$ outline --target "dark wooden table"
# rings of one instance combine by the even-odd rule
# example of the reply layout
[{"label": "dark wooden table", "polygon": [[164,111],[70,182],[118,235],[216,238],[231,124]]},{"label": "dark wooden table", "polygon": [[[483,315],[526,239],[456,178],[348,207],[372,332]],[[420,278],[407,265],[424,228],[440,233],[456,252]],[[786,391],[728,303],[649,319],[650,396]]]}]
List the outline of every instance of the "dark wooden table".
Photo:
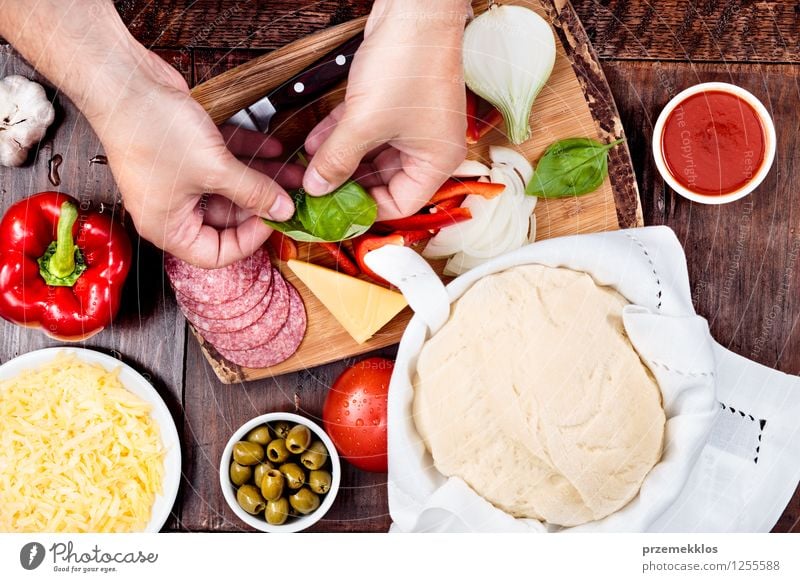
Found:
[{"label": "dark wooden table", "polygon": [[[749,358],[792,374],[800,374],[800,265],[795,264],[800,246],[800,8],[798,0],[659,0],[576,0],[572,1],[602,61],[628,135],[647,224],[666,224],[675,230],[686,249],[696,310],[710,321],[712,334],[724,345]],[[203,358],[162,278],[159,251],[140,243],[136,256],[138,269],[129,282],[124,310],[116,326],[86,343],[88,347],[114,352],[150,377],[170,407],[183,438],[184,481],[167,530],[238,531],[246,529],[227,507],[219,492],[217,467],[222,448],[232,431],[253,416],[268,411],[301,409],[302,413],[318,417],[327,388],[345,364],[339,363],[274,379],[235,386],[221,386]],[[754,92],[773,114],[779,137],[774,169],[756,193],[739,202],[719,207],[693,204],[674,194],[660,178],[649,151],[653,124],[662,106],[679,90],[702,81],[728,81]],[[174,65],[192,85],[253,57],[318,30],[369,12],[370,0],[164,0],[120,0],[115,3],[135,36]],[[103,152],[91,129],[65,98],[59,97],[59,124],[29,168],[0,171],[0,210],[28,194],[51,188],[47,176],[48,159],[57,152],[63,156],[61,191],[95,194],[98,199],[117,201],[119,196],[107,167],[89,164],[90,157]],[[384,475],[367,474],[346,467],[342,490],[332,510],[315,529],[322,531],[384,531],[389,525]],[[0,321],[0,362],[31,350],[56,344],[39,334]],[[9,47],[0,45],[0,75],[33,72]],[[800,495],[798,491],[775,527],[775,531],[800,531]]]}]

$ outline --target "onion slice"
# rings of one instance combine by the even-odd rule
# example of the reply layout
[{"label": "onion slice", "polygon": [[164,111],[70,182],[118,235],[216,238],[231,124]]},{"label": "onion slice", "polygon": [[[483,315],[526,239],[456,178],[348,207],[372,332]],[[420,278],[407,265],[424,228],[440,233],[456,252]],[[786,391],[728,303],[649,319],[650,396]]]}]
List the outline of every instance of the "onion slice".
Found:
[{"label": "onion slice", "polygon": [[[453,177],[461,178],[472,177],[478,177],[489,176],[490,172],[490,168],[481,162],[474,160],[464,160],[458,168],[452,173]],[[526,180],[527,183],[530,180]]]}]

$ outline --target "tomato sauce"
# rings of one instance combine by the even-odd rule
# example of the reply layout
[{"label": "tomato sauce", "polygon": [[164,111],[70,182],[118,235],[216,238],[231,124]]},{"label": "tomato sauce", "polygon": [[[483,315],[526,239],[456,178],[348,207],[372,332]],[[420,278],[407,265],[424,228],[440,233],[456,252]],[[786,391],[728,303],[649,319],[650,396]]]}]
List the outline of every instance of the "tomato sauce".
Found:
[{"label": "tomato sauce", "polygon": [[755,176],[764,160],[766,148],[765,130],[758,114],[750,104],[736,95],[721,91],[707,91],[690,96],[675,107],[665,122],[661,145],[663,156],[669,171],[680,184],[693,192],[703,195],[725,195],[738,190],[744,186]]}]

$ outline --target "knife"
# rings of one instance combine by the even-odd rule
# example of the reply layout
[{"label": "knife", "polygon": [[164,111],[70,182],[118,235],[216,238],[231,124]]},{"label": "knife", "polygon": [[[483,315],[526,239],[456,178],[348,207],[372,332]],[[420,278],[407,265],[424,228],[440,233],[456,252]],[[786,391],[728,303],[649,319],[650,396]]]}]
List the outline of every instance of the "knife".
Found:
[{"label": "knife", "polygon": [[250,130],[265,133],[269,130],[270,121],[276,112],[305,105],[334,87],[347,77],[353,58],[363,39],[363,31],[325,55],[308,67],[251,105],[242,109],[228,119],[226,123]]}]

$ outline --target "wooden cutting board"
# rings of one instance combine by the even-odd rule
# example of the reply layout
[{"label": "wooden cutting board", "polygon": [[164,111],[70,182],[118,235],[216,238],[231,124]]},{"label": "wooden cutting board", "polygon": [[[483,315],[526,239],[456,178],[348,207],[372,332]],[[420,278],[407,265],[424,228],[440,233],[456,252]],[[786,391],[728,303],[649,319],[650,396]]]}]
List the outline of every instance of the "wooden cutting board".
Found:
[{"label": "wooden cutting board", "polygon": [[[551,142],[570,137],[593,137],[604,142],[624,137],[624,132],[609,88],[596,55],[573,9],[568,0],[515,0],[506,3],[524,5],[534,9],[552,24],[557,38],[557,57],[552,75],[535,102],[531,118],[532,139],[517,148],[529,159],[535,162]],[[196,87],[192,93],[218,124],[287,81],[323,55],[362,30],[366,19],[358,19],[326,30],[295,42],[229,71]],[[265,369],[243,368],[227,361],[193,329],[206,357],[222,383],[232,383],[268,377],[308,368],[354,356],[397,343],[412,314],[407,308],[365,344],[357,344],[319,301],[283,264],[278,264],[282,272],[300,292],[305,303],[309,323],[306,335],[296,354],[281,364]],[[627,145],[612,149],[609,160],[609,176],[598,190],[586,196],[556,200],[540,199],[536,207],[537,240],[569,235],[641,226],[643,222],[636,181]],[[288,152],[300,147],[309,130],[344,97],[344,86],[298,111],[283,112],[272,120],[273,133],[283,141]],[[489,145],[509,145],[502,131],[493,131],[469,150],[469,157],[487,162]],[[333,267],[326,253],[313,245],[300,244],[300,259]],[[487,1],[473,3],[477,14],[486,9]]]}]

